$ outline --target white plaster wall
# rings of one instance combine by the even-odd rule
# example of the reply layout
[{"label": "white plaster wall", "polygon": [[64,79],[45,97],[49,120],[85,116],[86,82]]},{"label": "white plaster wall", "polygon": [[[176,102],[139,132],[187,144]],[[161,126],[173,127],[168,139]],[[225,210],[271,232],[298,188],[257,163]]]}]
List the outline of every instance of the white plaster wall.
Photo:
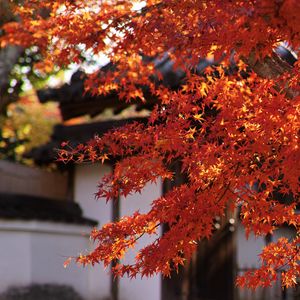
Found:
[{"label": "white plaster wall", "polygon": [[[255,268],[259,267],[260,263],[259,256],[258,256],[262,249],[265,245],[265,239],[262,237],[256,237],[252,234],[250,234],[248,239],[246,239],[245,232],[244,228],[240,221],[238,221],[237,228],[236,236],[237,240],[237,261],[238,275],[243,274],[245,268]],[[237,291],[238,295],[238,300],[247,300],[270,299],[274,298],[270,298],[273,293],[272,289],[267,288],[263,289],[257,289],[254,291],[247,289],[240,289],[240,287]]]},{"label": "white plaster wall", "polygon": [[[103,199],[95,200],[94,196],[97,190],[97,186],[103,176],[111,171],[111,167],[107,165],[93,164],[83,164],[76,166],[75,170],[74,193],[74,200],[79,203],[83,210],[84,216],[92,218],[98,221],[102,227],[102,225],[112,220],[112,204],[107,202]],[[155,276],[150,278],[136,279],[131,280],[127,278],[121,278],[119,281],[119,300],[160,300],[161,294],[161,276]],[[130,195],[126,199],[120,198],[120,216],[131,215],[134,211],[146,212],[150,207],[151,201],[162,195],[162,184],[160,180],[157,184],[148,184],[141,194]],[[111,278],[108,270],[104,270],[103,265],[101,264],[90,269],[89,277],[90,289],[91,294],[95,297],[109,297],[111,289]],[[151,241],[148,237],[144,237],[139,241],[138,248],[143,247]],[[134,259],[135,253],[133,250],[127,258],[130,260]]]},{"label": "white plaster wall", "polygon": [[3,231],[0,224],[0,242],[1,240],[0,249],[0,293],[4,291],[12,285],[20,286],[27,285],[31,282],[31,274],[30,235],[28,232],[13,232],[4,230]]},{"label": "white plaster wall", "polygon": [[31,235],[31,243],[32,249],[31,253],[32,261],[31,277],[33,282],[38,283],[57,283],[70,285],[83,295],[90,298],[88,280],[88,270],[78,266],[73,263],[66,268],[63,267],[64,261],[70,256],[76,257],[79,253],[81,251],[87,248],[88,244],[88,237],[83,237],[75,235],[55,234],[36,233]]},{"label": "white plaster wall", "polygon": [[[82,164],[76,166],[75,170],[74,187],[74,200],[79,203],[83,211],[84,216],[98,221],[100,227],[104,224],[111,221],[112,215],[112,208],[111,203],[107,203],[104,199],[95,200],[95,194],[97,190],[97,186],[103,176],[111,171],[111,166],[99,164]],[[89,268],[89,288],[92,299],[103,299],[110,296],[111,288],[111,279],[109,274],[110,270],[105,270],[103,264],[99,264]],[[89,248],[93,248],[92,243]]]},{"label": "white plaster wall", "polygon": [[63,262],[70,256],[76,256],[80,250],[87,248],[89,243],[88,234],[90,227],[46,222],[32,221],[8,221],[0,220],[0,238],[1,242],[0,253],[0,292],[4,291],[11,286],[22,286],[34,283],[47,283],[66,284],[71,286],[78,292],[87,299],[91,299],[88,283],[88,270],[84,270],[80,269],[76,266],[72,265],[66,269],[63,268]]},{"label": "white plaster wall", "polygon": [[291,238],[295,237],[296,233],[295,229],[291,228],[293,227],[284,226],[284,227],[277,229],[274,233],[272,238],[272,242],[276,242],[280,237],[286,237],[288,239],[293,239]]},{"label": "white plaster wall", "polygon": [[248,239],[246,239],[245,232],[244,228],[240,222],[238,222],[237,229],[237,263],[239,268],[254,268],[259,266],[259,259],[258,255],[261,251],[261,249],[265,246],[265,242],[264,238],[260,237],[256,237],[252,234],[251,233]]},{"label": "white plaster wall", "polygon": [[[142,278],[130,279],[126,277],[119,279],[119,300],[161,300],[161,275],[156,275],[149,278]],[[138,210],[142,213],[149,211],[151,204],[151,202],[162,195],[162,184],[160,179],[157,184],[147,184],[140,194],[138,193],[133,195],[129,195],[127,198],[122,197],[120,203],[120,216],[130,215],[137,210]],[[138,249],[140,249],[145,246],[155,239],[155,237],[146,236],[139,240],[136,248],[129,252],[126,256],[126,262],[133,262],[136,255]]]},{"label": "white plaster wall", "polygon": [[111,206],[103,199],[95,200],[95,194],[97,191],[97,187],[103,176],[111,171],[111,167],[107,165],[97,164],[81,164],[76,166],[75,170],[74,187],[74,200],[79,203],[83,211],[85,217],[89,217],[98,221],[100,226],[110,221],[112,214]]}]

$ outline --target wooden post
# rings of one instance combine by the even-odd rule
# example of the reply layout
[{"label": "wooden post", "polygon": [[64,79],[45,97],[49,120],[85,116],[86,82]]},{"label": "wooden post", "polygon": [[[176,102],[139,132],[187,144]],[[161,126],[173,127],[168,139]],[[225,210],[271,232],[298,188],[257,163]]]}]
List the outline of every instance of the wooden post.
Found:
[{"label": "wooden post", "polygon": [[[115,277],[112,275],[111,276],[111,294],[112,300],[118,300],[119,296],[119,278],[117,277],[113,278]],[[113,222],[117,222],[119,220],[120,216],[120,197],[118,196],[117,198],[113,200],[112,207],[112,220]],[[115,267],[118,262],[119,261],[115,261],[111,264],[111,268]]]}]

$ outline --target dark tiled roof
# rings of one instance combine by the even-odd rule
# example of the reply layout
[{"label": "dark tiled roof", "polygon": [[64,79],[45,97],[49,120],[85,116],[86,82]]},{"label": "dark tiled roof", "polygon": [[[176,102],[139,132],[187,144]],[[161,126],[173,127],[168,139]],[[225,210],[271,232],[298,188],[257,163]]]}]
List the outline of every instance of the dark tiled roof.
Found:
[{"label": "dark tiled roof", "polygon": [[[107,108],[113,108],[116,114],[132,104],[138,103],[137,109],[141,109],[145,108],[151,110],[157,101],[157,99],[147,91],[146,87],[142,87],[147,103],[142,103],[134,101],[130,103],[125,103],[124,101],[120,101],[116,92],[112,92],[107,95],[93,96],[88,93],[84,93],[84,86],[85,72],[77,71],[72,76],[70,84],[65,84],[59,88],[52,88],[38,91],[38,95],[40,102],[55,101],[59,102],[61,113],[64,120],[87,114],[93,116],[97,115],[104,111]],[[162,76],[162,80],[158,80],[155,76],[152,78],[154,82],[161,84],[172,89],[178,89],[185,80],[185,73],[182,69],[174,67],[174,63],[166,53],[162,58],[153,58],[143,57],[144,61],[154,63],[156,70],[160,72]],[[297,60],[293,53],[286,47],[281,45],[274,50],[280,59],[292,66]],[[218,64],[218,62],[206,59],[200,59],[198,64],[190,69],[197,74],[202,74],[205,69],[209,66]],[[111,63],[109,63],[101,69],[104,73],[107,71],[111,71],[116,67]],[[235,64],[232,57],[231,63],[232,63],[233,68]]]},{"label": "dark tiled roof", "polygon": [[[70,84],[65,84],[59,88],[50,88],[38,91],[38,97],[40,102],[55,101],[59,102],[60,111],[64,120],[69,119],[87,114],[93,117],[94,116],[99,114],[107,108],[114,108],[115,115],[132,104],[137,104],[137,110],[146,109],[152,109],[157,100],[154,96],[150,94],[146,87],[142,87],[147,103],[143,103],[135,100],[129,103],[125,103],[124,101],[120,101],[116,92],[112,92],[107,95],[94,96],[88,93],[84,93],[84,81],[86,77],[84,72],[80,71],[76,71],[72,76]],[[176,89],[180,87],[185,77],[184,71],[178,68],[174,69],[174,63],[170,60],[169,56],[166,55],[159,59],[148,58],[147,61],[151,61],[154,63],[155,67],[162,75],[162,80],[159,81],[158,78],[152,78],[154,82],[160,83],[172,89]],[[212,61],[206,59],[202,59],[194,70],[198,73],[200,73],[209,65],[213,65]],[[104,72],[111,70],[115,67],[111,62],[101,69]]]},{"label": "dark tiled roof", "polygon": [[81,143],[85,143],[91,139],[96,135],[101,136],[105,133],[112,129],[117,128],[129,123],[136,122],[144,122],[148,121],[144,118],[130,118],[132,119],[115,120],[90,123],[68,126],[61,125],[57,125],[54,129],[50,142],[46,144],[32,150],[27,156],[33,158],[37,164],[42,165],[48,164],[54,162],[56,158],[56,150],[61,148],[61,143],[65,141],[69,141],[71,145],[75,146]]},{"label": "dark tiled roof", "polygon": [[46,198],[26,195],[4,193],[0,193],[0,219],[5,219],[37,220],[75,224],[79,224],[93,226],[97,226],[97,221],[83,217],[81,208],[77,203],[70,201],[64,201],[54,200]]}]

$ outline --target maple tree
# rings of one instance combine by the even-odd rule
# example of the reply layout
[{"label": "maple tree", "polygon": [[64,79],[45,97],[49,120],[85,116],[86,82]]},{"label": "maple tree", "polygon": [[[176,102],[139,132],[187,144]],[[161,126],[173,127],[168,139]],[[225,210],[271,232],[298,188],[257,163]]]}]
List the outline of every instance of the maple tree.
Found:
[{"label": "maple tree", "polygon": [[[147,182],[155,182],[158,178],[169,179],[175,176],[170,170],[170,164],[180,162],[182,171],[186,176],[186,182],[153,201],[150,211],[144,214],[138,212],[117,222],[104,225],[101,229],[94,229],[90,235],[98,244],[90,254],[78,256],[77,261],[85,265],[103,261],[105,265],[122,258],[128,249],[136,244],[138,239],[145,234],[156,235],[160,224],[169,224],[169,230],[139,252],[133,264],[118,264],[114,269],[115,274],[134,277],[139,273],[147,276],[160,272],[165,276],[189,259],[196,248],[197,241],[212,236],[215,217],[241,207],[240,218],[248,234],[267,235],[284,224],[294,227],[297,233],[292,240],[282,238],[264,248],[261,255],[262,264],[260,268],[249,272],[237,279],[239,285],[253,288],[270,285],[276,278],[278,271],[282,270],[283,287],[295,286],[300,273],[299,261],[300,255],[299,216],[294,212],[299,201],[300,155],[299,147],[300,109],[299,82],[299,62],[290,65],[273,50],[284,42],[291,49],[298,50],[300,45],[300,3],[296,0],[231,0],[133,1],[122,0],[96,1],[57,0],[53,1],[25,0],[16,9],[21,21],[7,24],[3,27],[5,34],[1,39],[2,48],[10,43],[26,47],[37,46],[45,59],[35,67],[48,72],[54,65],[65,66],[71,62],[81,62],[81,54],[88,49],[95,54],[104,53],[114,65],[113,69],[104,72],[100,70],[88,76],[85,87],[93,94],[106,94],[116,90],[123,101],[147,101],[149,94],[157,98],[157,104],[151,113],[147,124],[134,123],[108,133],[74,149],[65,143],[59,158],[64,161],[104,161],[113,156],[119,157],[112,174],[104,178],[97,195],[111,201],[119,196],[141,191]],[[163,76],[154,63],[167,56],[171,60],[174,70],[181,70],[185,75],[183,84],[178,90],[162,84]],[[200,73],[196,66],[203,58],[216,62]]]}]

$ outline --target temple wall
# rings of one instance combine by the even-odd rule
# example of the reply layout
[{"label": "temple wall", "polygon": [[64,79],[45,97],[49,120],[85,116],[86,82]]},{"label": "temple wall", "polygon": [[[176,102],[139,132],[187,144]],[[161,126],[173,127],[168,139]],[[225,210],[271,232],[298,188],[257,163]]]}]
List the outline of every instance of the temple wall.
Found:
[{"label": "temple wall", "polygon": [[[105,199],[100,199],[96,201],[94,195],[97,190],[97,185],[103,175],[109,173],[111,169],[108,165],[86,164],[76,166],[75,172],[74,189],[74,198],[80,205],[83,210],[84,216],[95,219],[99,222],[100,226],[112,220],[113,216],[112,202],[106,203]],[[161,280],[160,276],[154,276],[150,278],[136,279],[122,278],[119,280],[118,287],[119,300],[160,300],[161,296]],[[125,200],[122,196],[120,200],[119,211],[120,216],[129,215],[135,211],[145,212],[149,210],[151,201],[160,196],[162,192],[162,186],[160,180],[157,185],[153,184],[148,184],[142,192],[128,196]],[[90,273],[90,288],[94,296],[103,297],[108,297],[111,293],[111,277],[108,273],[108,271],[103,269],[103,265],[100,264],[92,269]],[[153,238],[143,237],[138,244],[137,249],[143,247]],[[127,262],[133,260],[135,255],[135,249],[128,254]]]},{"label": "temple wall", "polygon": [[[139,277],[132,279],[125,277],[120,279],[119,286],[119,300],[157,300],[161,299],[161,275],[155,275],[151,277],[142,279]],[[127,198],[121,197],[120,206],[121,215],[124,216],[130,215],[137,210],[141,213],[148,212],[152,201],[161,196],[162,190],[162,184],[160,179],[157,184],[147,184],[140,194],[129,195]],[[127,263],[133,262],[138,250],[144,247],[157,238],[157,236],[144,236],[138,241],[135,249],[130,250],[125,261]]]},{"label": "temple wall", "polygon": [[[74,201],[80,204],[83,211],[83,215],[98,221],[99,227],[111,220],[112,214],[112,208],[109,202],[107,205],[105,201],[100,199],[96,201],[95,196],[98,184],[103,175],[110,172],[110,167],[106,165],[90,164],[82,164],[77,166],[76,164],[74,182]],[[105,270],[103,264],[100,264],[90,269],[88,278],[90,292],[93,298],[97,299],[108,298],[111,292],[111,278],[109,274],[109,270]]]},{"label": "temple wall", "polygon": [[35,221],[16,221],[0,220],[0,238],[1,242],[0,253],[0,294],[13,286],[20,287],[32,284],[53,284],[68,285],[72,287],[86,299],[90,299],[90,292],[88,286],[88,269],[81,269],[73,263],[66,269],[62,266],[68,256],[75,256],[89,245],[88,233],[90,229],[85,226],[72,225],[66,224]]},{"label": "temple wall", "polygon": [[45,170],[30,167],[8,161],[0,160],[0,192],[9,193],[21,194],[28,195],[51,198],[52,199],[64,200],[67,199],[68,187],[68,175],[57,172],[49,172]]}]

